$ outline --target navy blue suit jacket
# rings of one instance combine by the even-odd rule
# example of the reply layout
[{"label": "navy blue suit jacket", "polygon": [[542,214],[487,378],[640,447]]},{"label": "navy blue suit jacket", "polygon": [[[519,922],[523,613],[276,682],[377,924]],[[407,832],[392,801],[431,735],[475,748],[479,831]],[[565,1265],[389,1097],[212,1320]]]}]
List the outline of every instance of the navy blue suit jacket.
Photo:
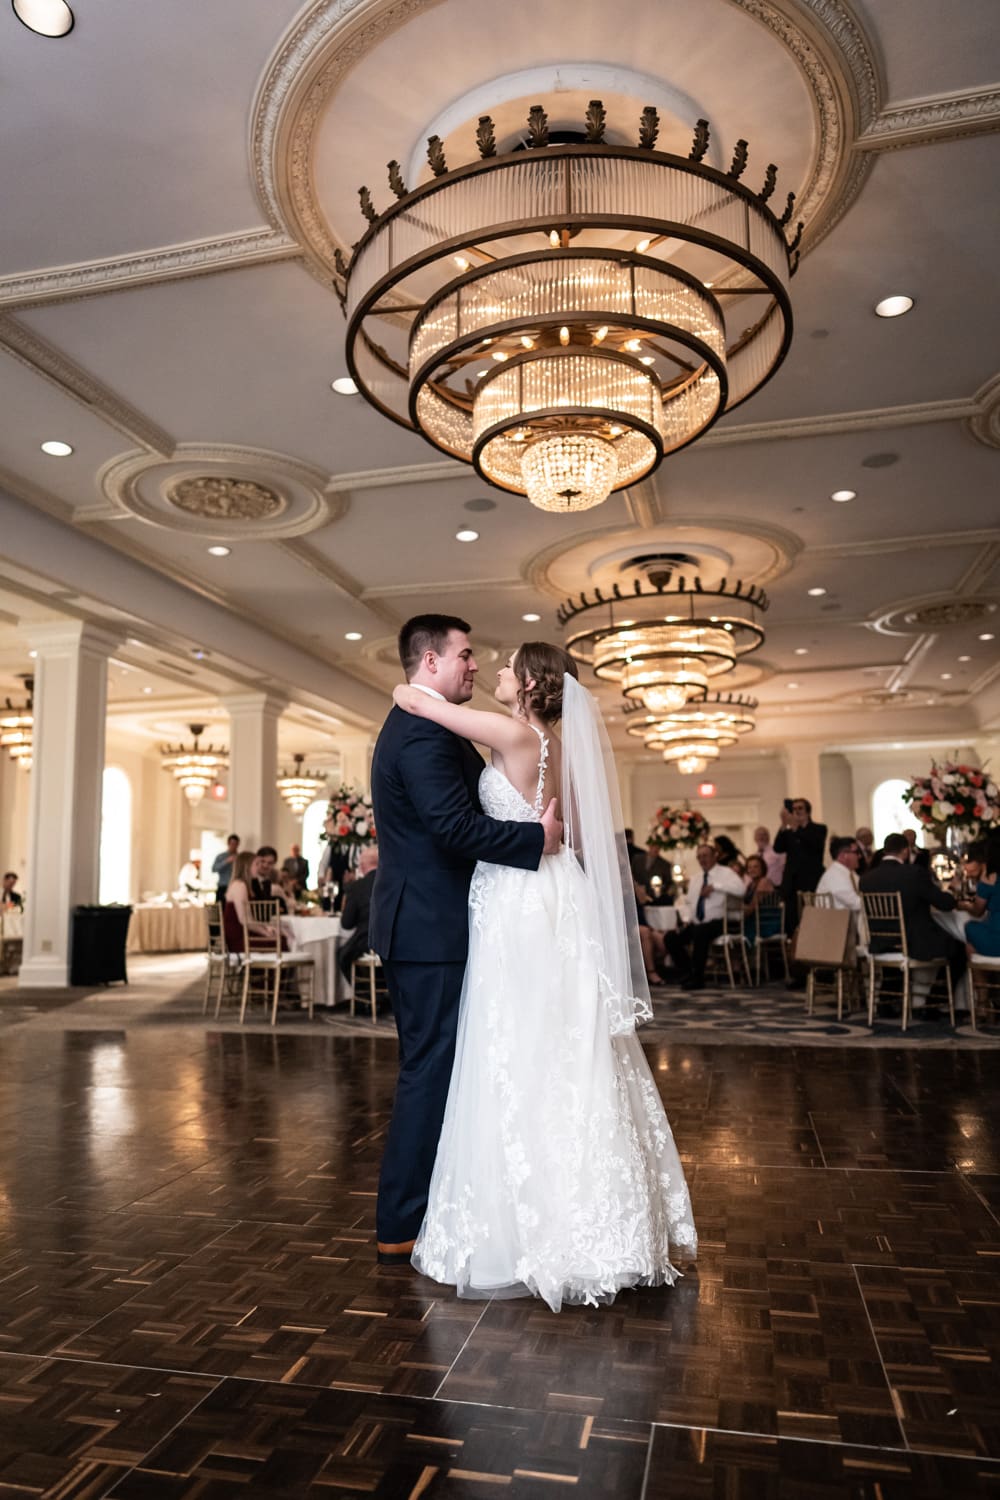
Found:
[{"label": "navy blue suit jacket", "polygon": [[484,763],[471,744],[436,724],[393,708],[384,724],[375,747],[372,768],[372,796],[379,851],[379,863],[369,919],[369,943],[383,959],[426,963],[465,962],[468,944],[468,891],[476,860],[530,869],[539,867],[545,835],[539,823],[495,820],[482,814],[477,787]]}]

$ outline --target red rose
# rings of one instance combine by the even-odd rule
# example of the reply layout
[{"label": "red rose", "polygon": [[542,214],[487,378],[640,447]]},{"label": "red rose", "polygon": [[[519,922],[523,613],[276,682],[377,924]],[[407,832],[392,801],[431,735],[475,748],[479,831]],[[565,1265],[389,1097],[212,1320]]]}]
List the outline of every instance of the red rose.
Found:
[{"label": "red rose", "polygon": [[983,780],[982,776],[976,774],[972,774],[970,779],[973,786],[977,788],[983,786]]},{"label": "red rose", "polygon": [[932,806],[934,799],[932,792],[928,792],[923,795],[922,802],[924,806]]}]

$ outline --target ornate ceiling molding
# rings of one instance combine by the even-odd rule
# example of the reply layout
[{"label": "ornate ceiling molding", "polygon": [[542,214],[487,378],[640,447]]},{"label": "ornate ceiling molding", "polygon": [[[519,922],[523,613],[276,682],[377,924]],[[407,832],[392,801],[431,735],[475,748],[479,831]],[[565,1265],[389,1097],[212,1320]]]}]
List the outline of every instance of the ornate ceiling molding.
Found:
[{"label": "ornate ceiling molding", "polygon": [[973,438],[989,447],[1000,448],[1000,374],[981,387],[974,398],[975,410],[968,418],[967,429]]},{"label": "ornate ceiling molding", "polygon": [[[312,178],[313,144],[318,122],[341,81],[380,41],[437,0],[318,0],[284,37],[262,80],[253,110],[250,143],[251,164],[260,202],[273,225],[301,244],[308,269],[327,285],[334,278],[337,244],[319,208]],[[807,225],[802,251],[819,242],[855,199],[872,165],[869,153],[852,153],[853,142],[878,114],[882,89],[873,50],[852,10],[841,0],[728,0],[765,27],[793,57],[812,97],[817,123],[817,155],[808,180],[801,189],[796,213]]]},{"label": "ornate ceiling molding", "polygon": [[73,299],[244,267],[300,257],[300,248],[285,232],[267,227],[241,233],[153,249],[130,255],[37,270],[0,277],[0,306],[23,307]]},{"label": "ornate ceiling molding", "polygon": [[[86,523],[136,517],[154,526],[204,538],[233,542],[271,540],[302,535],[334,522],[347,510],[347,496],[327,494],[325,474],[287,455],[242,446],[182,443],[166,458],[146,452],[130,452],[112,459],[96,475],[101,501],[76,508],[73,521]],[[181,484],[196,480],[199,493],[217,492],[222,499],[239,500],[242,484],[273,496],[276,502],[266,514],[249,515],[246,505],[222,506],[196,514],[178,508],[174,498]]]},{"label": "ornate ceiling molding", "polygon": [[55,347],[9,315],[0,313],[0,347],[39,376],[104,420],[131,440],[160,455],[167,456],[174,450],[174,440],[168,433]]},{"label": "ornate ceiling molding", "polygon": [[896,149],[915,144],[926,144],[1000,130],[1000,89],[992,86],[965,92],[955,92],[918,98],[885,108],[873,118],[858,138],[856,145],[860,151],[878,151]]}]

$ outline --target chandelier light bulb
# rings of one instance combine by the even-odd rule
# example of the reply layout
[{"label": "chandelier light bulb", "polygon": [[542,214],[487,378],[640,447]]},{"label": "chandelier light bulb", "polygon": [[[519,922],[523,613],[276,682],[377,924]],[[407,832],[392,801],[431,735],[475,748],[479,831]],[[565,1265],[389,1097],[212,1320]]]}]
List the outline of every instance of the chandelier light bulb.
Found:
[{"label": "chandelier light bulb", "polygon": [[688,700],[688,691],[681,683],[661,683],[648,687],[643,691],[642,700],[646,707],[654,713],[665,713],[683,708]]},{"label": "chandelier light bulb", "polygon": [[700,774],[707,769],[708,760],[696,755],[687,755],[677,759],[675,764],[679,774],[686,775]]}]

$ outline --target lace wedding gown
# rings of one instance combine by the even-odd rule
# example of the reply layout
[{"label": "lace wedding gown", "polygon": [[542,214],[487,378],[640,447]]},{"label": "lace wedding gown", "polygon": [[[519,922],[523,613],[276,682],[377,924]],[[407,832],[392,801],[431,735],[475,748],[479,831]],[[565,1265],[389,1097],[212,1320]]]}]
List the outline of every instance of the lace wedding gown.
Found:
[{"label": "lace wedding gown", "polygon": [[[567,848],[544,858],[537,872],[479,863],[470,888],[470,948],[459,1019],[455,1062],[427,1209],[412,1257],[415,1268],[436,1281],[456,1286],[460,1297],[539,1295],[556,1311],[564,1301],[594,1303],[611,1300],[622,1287],[672,1283],[678,1275],[670,1256],[693,1257],[697,1244],[688,1191],[668,1121],[635,1031],[611,1035],[589,908],[590,890],[575,855]],[[498,819],[540,820],[548,740],[542,735],[536,802],[532,807],[494,765],[483,768],[479,789],[483,810]]]}]

